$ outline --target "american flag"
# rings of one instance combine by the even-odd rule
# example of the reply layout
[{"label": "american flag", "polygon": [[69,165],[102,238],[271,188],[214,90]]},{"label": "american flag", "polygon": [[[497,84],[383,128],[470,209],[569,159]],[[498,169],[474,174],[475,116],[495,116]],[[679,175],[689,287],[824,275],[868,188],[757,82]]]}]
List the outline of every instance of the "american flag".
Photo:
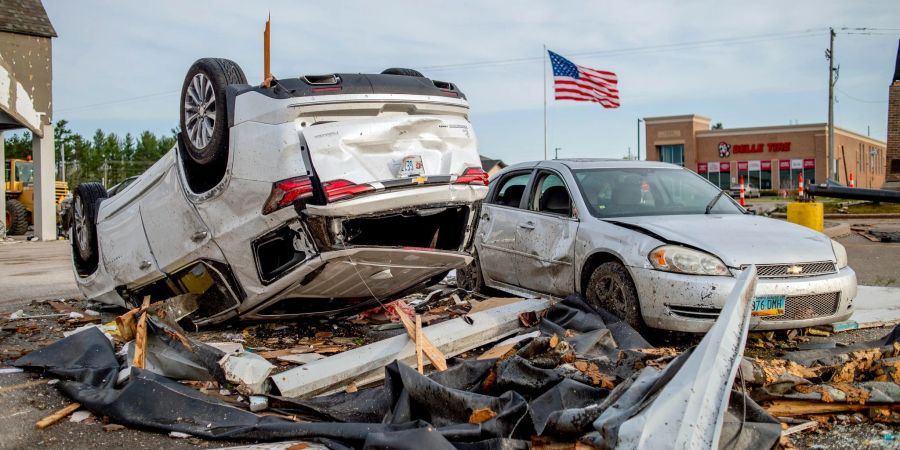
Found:
[{"label": "american flag", "polygon": [[617,86],[617,76],[614,72],[596,70],[576,65],[567,59],[551,51],[548,51],[554,76],[555,96],[556,100],[590,101],[599,103],[605,108],[616,108],[620,107],[619,92]]}]

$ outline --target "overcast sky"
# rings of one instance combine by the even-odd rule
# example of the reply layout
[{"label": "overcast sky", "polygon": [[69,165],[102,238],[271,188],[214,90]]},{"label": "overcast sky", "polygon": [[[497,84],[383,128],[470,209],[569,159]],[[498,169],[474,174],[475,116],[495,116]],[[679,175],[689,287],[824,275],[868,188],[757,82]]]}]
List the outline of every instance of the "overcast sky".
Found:
[{"label": "overcast sky", "polygon": [[233,59],[241,65],[252,84],[262,79],[262,32],[267,12],[272,11],[272,71],[277,78],[333,72],[377,72],[388,67],[415,67],[431,78],[455,82],[468,96],[482,154],[515,162],[543,157],[542,44],[581,65],[618,73],[622,107],[608,110],[591,103],[549,100],[550,148],[561,147],[560,157],[620,157],[636,147],[637,117],[697,113],[729,127],[822,122],[827,120],[827,27],[880,28],[865,35],[839,31],[835,45],[836,61],[841,67],[837,86],[836,125],[883,140],[886,134],[887,94],[900,36],[900,4],[896,1],[754,1],[735,6],[734,2],[667,1],[618,2],[580,1],[239,1],[100,1],[42,0],[59,35],[53,42],[54,120],[68,119],[73,129],[88,136],[96,129],[135,134],[145,129],[163,134],[178,124],[178,95],[186,69],[197,58],[212,56]]}]

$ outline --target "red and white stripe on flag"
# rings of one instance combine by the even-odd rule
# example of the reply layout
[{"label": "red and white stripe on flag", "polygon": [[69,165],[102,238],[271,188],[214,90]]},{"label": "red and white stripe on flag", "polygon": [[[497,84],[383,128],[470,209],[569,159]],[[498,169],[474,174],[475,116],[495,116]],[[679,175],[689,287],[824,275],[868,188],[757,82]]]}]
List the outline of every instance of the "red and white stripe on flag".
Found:
[{"label": "red and white stripe on flag", "polygon": [[599,103],[606,108],[616,108],[620,106],[617,75],[613,72],[597,70],[577,65],[550,50],[550,58],[554,76],[555,99],[560,100],[587,101]]}]

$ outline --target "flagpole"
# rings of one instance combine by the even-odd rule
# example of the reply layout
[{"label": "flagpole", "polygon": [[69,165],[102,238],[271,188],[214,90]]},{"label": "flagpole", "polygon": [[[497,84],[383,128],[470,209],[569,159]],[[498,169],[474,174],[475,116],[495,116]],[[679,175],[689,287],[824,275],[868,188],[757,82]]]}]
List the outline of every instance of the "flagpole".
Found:
[{"label": "flagpole", "polygon": [[543,91],[544,127],[544,160],[546,160],[548,156],[548,136],[547,132],[548,124],[547,95],[547,72],[546,68],[547,50],[545,43],[543,46],[542,68],[543,74],[543,85],[542,83]]}]

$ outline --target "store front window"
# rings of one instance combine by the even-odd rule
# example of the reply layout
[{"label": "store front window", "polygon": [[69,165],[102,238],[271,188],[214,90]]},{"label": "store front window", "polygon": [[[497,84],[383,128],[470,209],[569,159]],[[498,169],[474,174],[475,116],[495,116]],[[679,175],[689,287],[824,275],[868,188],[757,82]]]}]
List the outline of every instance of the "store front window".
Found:
[{"label": "store front window", "polygon": [[757,160],[753,161],[740,161],[737,163],[738,171],[738,177],[743,177],[746,186],[764,190],[772,188],[771,183],[772,179],[771,172],[771,161],[762,161]]},{"label": "store front window", "polygon": [[780,189],[795,190],[799,188],[800,176],[802,173],[805,184],[815,183],[815,159],[792,159],[790,160],[779,160],[780,184]]},{"label": "store front window", "polygon": [[659,160],[663,162],[684,166],[684,144],[678,144],[676,145],[665,145],[657,146],[659,153]]},{"label": "store front window", "polygon": [[717,162],[699,163],[697,172],[702,176],[717,186],[722,189],[728,189],[731,185],[731,163],[726,161],[727,162]]}]

